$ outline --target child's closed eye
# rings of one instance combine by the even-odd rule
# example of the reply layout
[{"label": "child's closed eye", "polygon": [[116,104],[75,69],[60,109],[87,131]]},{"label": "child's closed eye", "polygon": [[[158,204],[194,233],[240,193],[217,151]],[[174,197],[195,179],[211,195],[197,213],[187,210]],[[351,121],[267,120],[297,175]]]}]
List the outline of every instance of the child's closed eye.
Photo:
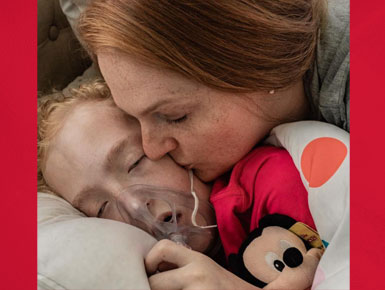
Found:
[{"label": "child's closed eye", "polygon": [[132,170],[139,165],[139,164],[143,159],[145,156],[146,155],[142,155],[136,162],[129,166],[128,171],[129,174],[131,171]]},{"label": "child's closed eye", "polygon": [[97,217],[99,218],[103,218],[103,215],[105,211],[106,207],[108,203],[108,201],[105,201],[101,206],[99,209],[98,214],[97,212]]}]

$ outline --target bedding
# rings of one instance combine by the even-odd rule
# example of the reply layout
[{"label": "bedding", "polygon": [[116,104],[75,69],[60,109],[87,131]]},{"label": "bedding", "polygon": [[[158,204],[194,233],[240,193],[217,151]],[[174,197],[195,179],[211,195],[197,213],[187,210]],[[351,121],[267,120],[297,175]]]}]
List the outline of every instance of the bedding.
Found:
[{"label": "bedding", "polygon": [[[149,235],[141,230],[120,222],[86,217],[62,199],[50,194],[38,193],[38,289],[150,289],[143,264],[143,258],[156,241]],[[349,289],[349,133],[329,124],[313,121],[303,121],[281,125],[273,129],[266,143],[285,148],[291,155],[301,175],[302,180],[309,193],[309,206],[321,237],[327,247],[318,267],[312,289],[319,290]]]},{"label": "bedding", "polygon": [[300,173],[303,182],[308,192],[308,200],[310,209],[318,231],[327,249],[321,259],[317,269],[312,288],[319,290],[349,289],[349,246],[349,194],[350,190],[349,183],[349,160],[350,148],[349,144],[350,134],[334,125],[315,121],[302,121],[280,125],[273,129],[266,143],[285,148],[291,155]]},{"label": "bedding", "polygon": [[143,231],[130,225],[110,220],[86,217],[64,200],[51,194],[38,193],[38,289],[150,289],[143,262],[144,257],[155,242],[154,238]]}]

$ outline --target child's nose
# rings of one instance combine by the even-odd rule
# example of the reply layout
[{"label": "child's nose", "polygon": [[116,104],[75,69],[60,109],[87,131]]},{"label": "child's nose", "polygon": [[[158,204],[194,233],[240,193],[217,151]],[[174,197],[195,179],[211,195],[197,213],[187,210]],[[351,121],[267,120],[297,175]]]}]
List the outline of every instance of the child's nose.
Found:
[{"label": "child's nose", "polygon": [[154,219],[159,222],[163,222],[172,223],[180,221],[182,215],[183,214],[175,212],[175,219],[173,216],[173,211],[169,204],[165,201],[156,199],[151,200],[147,202],[147,207]]},{"label": "child's nose", "polygon": [[166,212],[168,211],[162,213],[158,216],[157,216],[156,220],[162,222],[170,223],[174,223],[175,221],[175,219],[178,224],[181,222],[182,218],[182,213],[177,213],[175,214],[175,218],[173,218],[173,213],[171,211]]}]

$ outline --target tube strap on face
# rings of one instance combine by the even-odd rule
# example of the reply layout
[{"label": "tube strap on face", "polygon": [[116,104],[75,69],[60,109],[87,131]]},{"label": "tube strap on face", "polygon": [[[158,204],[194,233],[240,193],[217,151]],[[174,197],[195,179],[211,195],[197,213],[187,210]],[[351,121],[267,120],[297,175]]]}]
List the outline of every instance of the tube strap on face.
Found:
[{"label": "tube strap on face", "polygon": [[191,221],[194,226],[197,227],[204,229],[213,228],[217,227],[217,225],[201,226],[199,226],[196,222],[196,215],[198,211],[199,207],[199,200],[194,190],[193,183],[193,174],[192,170],[189,170],[190,183],[191,187],[190,186],[190,191],[194,199],[194,208],[191,217]]}]

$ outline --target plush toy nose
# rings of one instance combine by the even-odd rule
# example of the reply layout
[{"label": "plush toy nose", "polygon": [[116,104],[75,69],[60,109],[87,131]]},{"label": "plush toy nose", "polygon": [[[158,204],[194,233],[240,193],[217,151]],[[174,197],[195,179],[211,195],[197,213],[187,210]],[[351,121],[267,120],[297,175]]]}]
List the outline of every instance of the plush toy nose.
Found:
[{"label": "plush toy nose", "polygon": [[302,264],[303,260],[303,257],[301,253],[297,248],[291,247],[286,250],[283,255],[283,260],[286,265],[291,268],[293,268],[297,267]]}]

